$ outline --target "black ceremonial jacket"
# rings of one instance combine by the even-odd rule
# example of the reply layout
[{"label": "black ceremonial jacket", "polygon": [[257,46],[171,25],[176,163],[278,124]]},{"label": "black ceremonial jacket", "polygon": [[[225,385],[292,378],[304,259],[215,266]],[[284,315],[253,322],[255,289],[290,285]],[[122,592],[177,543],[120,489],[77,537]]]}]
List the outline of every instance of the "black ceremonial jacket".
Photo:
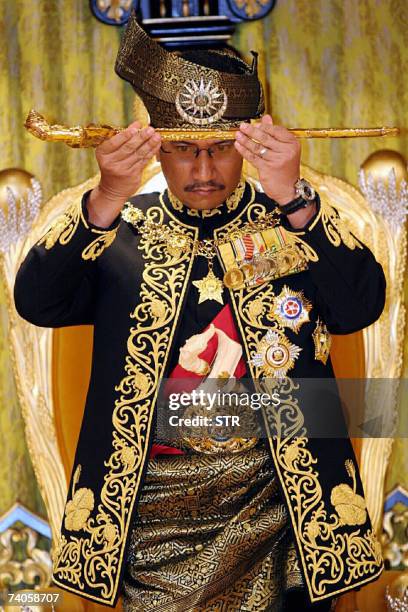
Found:
[{"label": "black ceremonial jacket", "polygon": [[[94,343],[92,373],[59,541],[55,545],[53,576],[55,584],[99,603],[115,606],[119,593],[131,523],[134,518],[152,443],[154,423],[153,418],[160,379],[177,360],[177,348],[192,334],[203,330],[222,306],[214,301],[198,305],[198,292],[192,282],[206,276],[208,261],[185,248],[169,247],[168,242],[153,238],[142,222],[134,224],[119,217],[106,231],[88,224],[84,201],[73,204],[29,252],[18,273],[15,286],[15,304],[21,316],[36,325],[49,327],[94,324]],[[385,284],[383,272],[370,251],[350,233],[335,210],[327,203],[319,203],[318,214],[301,230],[278,226],[281,241],[293,246],[305,265],[301,271],[285,275],[258,286],[223,291],[224,303],[229,302],[240,337],[249,374],[253,377],[281,375],[289,372],[290,377],[333,377],[333,370],[327,354],[330,334],[347,334],[368,326],[378,318],[384,306]],[[292,425],[267,439],[289,512],[306,584],[312,602],[338,594],[377,578],[382,569],[381,549],[375,537],[364,505],[363,492],[349,439],[334,440],[309,438],[300,406],[291,405]],[[274,202],[247,183],[242,199],[229,211],[225,204],[211,216],[203,218],[173,207],[165,192],[133,197],[133,214],[125,218],[169,226],[174,233],[193,240],[209,237],[227,240],[231,229],[238,230],[250,221],[266,229],[276,208]],[[224,272],[216,260],[213,270],[220,279]]]}]

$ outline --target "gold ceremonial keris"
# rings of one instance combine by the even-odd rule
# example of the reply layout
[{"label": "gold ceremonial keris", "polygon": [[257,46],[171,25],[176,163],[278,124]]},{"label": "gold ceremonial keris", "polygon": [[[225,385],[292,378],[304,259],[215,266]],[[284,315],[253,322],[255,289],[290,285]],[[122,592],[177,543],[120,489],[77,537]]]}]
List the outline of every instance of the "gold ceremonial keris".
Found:
[{"label": "gold ceremonial keris", "polygon": [[[28,115],[24,124],[27,130],[39,139],[51,142],[62,142],[74,148],[95,147],[126,128],[102,124],[98,125],[92,123],[85,126],[77,126],[71,127],[59,124],[50,125],[42,115],[35,110],[31,110]],[[346,138],[365,137],[396,136],[400,134],[400,129],[396,127],[378,127],[374,128],[342,128],[310,129],[290,128],[289,131],[299,138]],[[170,129],[156,128],[163,141],[176,141],[214,139],[230,140],[235,138],[237,129],[197,129],[199,130],[176,128]]]},{"label": "gold ceremonial keris", "polygon": [[53,142],[63,142],[69,146],[76,148],[94,147],[123,130],[122,128],[105,125],[98,125],[90,124],[86,126],[79,126],[71,127],[64,125],[56,124],[50,125],[42,115],[33,109],[31,109],[27,117],[24,126],[31,134],[42,140]]},{"label": "gold ceremonial keris", "polygon": [[[298,128],[289,128],[290,132],[299,138],[344,138],[367,137],[398,136],[401,131],[399,127],[377,127],[373,128],[312,128],[308,129]],[[234,139],[238,130],[236,129],[223,130],[219,129],[192,130],[180,129],[169,129],[159,128],[155,130],[160,134],[162,139],[174,141],[181,140],[222,139],[227,140]]]}]

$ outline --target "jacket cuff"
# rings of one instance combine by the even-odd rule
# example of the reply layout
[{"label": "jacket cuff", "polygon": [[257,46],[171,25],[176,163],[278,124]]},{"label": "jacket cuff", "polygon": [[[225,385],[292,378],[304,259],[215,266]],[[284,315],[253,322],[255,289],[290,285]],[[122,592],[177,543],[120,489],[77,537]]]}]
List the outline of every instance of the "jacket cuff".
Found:
[{"label": "jacket cuff", "polygon": [[313,229],[313,228],[320,217],[321,213],[321,201],[319,196],[316,192],[315,205],[316,203],[316,213],[308,221],[302,228],[294,228],[290,223],[286,215],[282,215],[281,225],[286,229],[284,230],[294,233],[302,234],[309,231]]},{"label": "jacket cuff", "polygon": [[301,250],[305,259],[311,262],[319,262],[320,254],[324,253],[328,256],[333,254],[339,250],[353,251],[356,249],[364,249],[364,245],[351,232],[346,221],[341,218],[337,210],[327,201],[323,200],[317,195],[317,212],[308,222],[303,228],[293,228],[290,224],[287,219],[282,220],[282,224],[285,230],[291,237],[293,241]]},{"label": "jacket cuff", "polygon": [[116,217],[110,226],[106,227],[101,227],[94,224],[89,221],[89,212],[87,208],[87,204],[89,199],[90,194],[92,190],[88,190],[82,197],[81,203],[82,219],[83,223],[87,229],[96,230],[94,231],[101,232],[110,231],[118,227],[121,220],[121,213]]}]

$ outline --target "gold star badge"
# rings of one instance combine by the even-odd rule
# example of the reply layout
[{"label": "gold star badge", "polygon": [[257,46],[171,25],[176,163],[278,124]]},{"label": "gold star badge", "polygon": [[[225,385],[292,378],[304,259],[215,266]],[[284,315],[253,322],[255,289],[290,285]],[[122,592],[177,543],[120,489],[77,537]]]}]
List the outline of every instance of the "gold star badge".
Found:
[{"label": "gold star badge", "polygon": [[221,280],[215,276],[212,270],[209,270],[208,274],[203,278],[192,283],[199,291],[199,304],[207,300],[214,300],[223,305],[222,291],[223,293],[223,284]]}]

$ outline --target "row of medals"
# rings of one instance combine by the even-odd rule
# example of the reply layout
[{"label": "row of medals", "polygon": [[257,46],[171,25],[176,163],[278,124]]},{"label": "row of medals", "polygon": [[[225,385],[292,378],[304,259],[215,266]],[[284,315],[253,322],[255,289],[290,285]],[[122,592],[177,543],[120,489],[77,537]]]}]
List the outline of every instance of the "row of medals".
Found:
[{"label": "row of medals", "polygon": [[239,288],[245,283],[251,286],[257,285],[271,279],[285,275],[294,267],[299,260],[299,256],[294,246],[290,246],[275,252],[269,251],[262,254],[256,254],[251,260],[243,262],[237,266],[226,271],[223,280],[225,286],[230,289],[235,289]]},{"label": "row of medals", "polygon": [[[223,303],[221,296],[223,284],[229,289],[240,289],[245,283],[249,286],[256,286],[268,280],[284,275],[294,268],[299,260],[299,255],[293,246],[289,246],[278,251],[268,251],[262,254],[257,254],[250,260],[236,262],[236,266],[226,271],[222,281],[213,274],[211,265],[208,275],[200,281],[194,282],[200,292],[200,302],[207,300],[215,300]],[[235,453],[250,449],[257,444],[259,438],[253,436],[249,438],[241,437],[233,437],[225,431],[215,431],[210,426],[207,430],[209,437],[196,436],[183,435],[184,442],[195,451],[202,453],[211,453],[228,452]],[[200,408],[195,408],[191,416],[204,414]]]},{"label": "row of medals", "polygon": [[241,289],[245,284],[249,287],[257,286],[268,280],[282,276],[286,274],[290,271],[294,271],[302,268],[302,261],[299,256],[299,254],[294,246],[288,246],[276,251],[267,251],[261,254],[255,254],[251,260],[245,260],[241,262],[236,262],[236,266],[229,269],[225,272],[222,282],[213,272],[211,264],[208,273],[202,280],[192,282],[199,289],[199,303],[208,300],[213,300],[223,303],[222,298],[222,291],[224,286],[231,290]]}]

